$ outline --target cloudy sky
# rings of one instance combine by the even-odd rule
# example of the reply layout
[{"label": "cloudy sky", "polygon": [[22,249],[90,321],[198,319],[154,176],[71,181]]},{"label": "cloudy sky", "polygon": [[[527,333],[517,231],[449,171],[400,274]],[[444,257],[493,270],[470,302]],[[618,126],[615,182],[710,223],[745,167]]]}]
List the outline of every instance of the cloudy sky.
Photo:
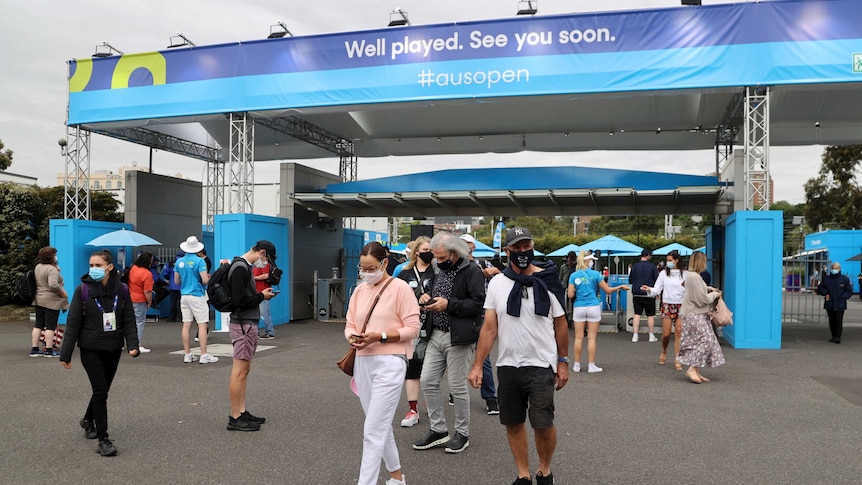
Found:
[{"label": "cloudy sky", "polygon": [[[57,172],[65,170],[56,140],[64,136],[67,59],[89,57],[97,44],[106,41],[126,53],[153,51],[166,48],[170,36],[179,31],[199,45],[233,42],[266,37],[270,25],[282,19],[296,35],[363,30],[386,26],[389,11],[399,7],[408,12],[413,25],[511,17],[518,6],[516,0],[394,0],[390,1],[340,0],[291,1],[251,0],[155,0],[93,1],[28,0],[4,3],[0,24],[0,140],[16,153],[9,172],[38,177],[40,186],[55,185]],[[571,165],[616,168],[632,168],[702,175],[715,169],[713,151],[690,152],[597,152],[562,154],[532,153],[435,157],[432,164],[430,157],[359,159],[359,178],[365,178],[454,167],[476,167],[534,165]],[[773,148],[770,153],[776,200],[804,203],[803,182],[817,173],[822,147]],[[682,8],[677,0],[539,0],[540,15],[570,13],[576,8],[581,12],[668,7]],[[91,150],[91,170],[114,170],[119,166],[148,163],[147,148],[94,135]],[[205,167],[203,163],[157,151],[154,160],[154,172],[169,174],[180,172],[190,179],[201,180]],[[277,172],[278,162],[265,162],[256,167],[257,181],[273,178]],[[337,174],[337,160],[313,160],[304,163]],[[704,0],[705,4],[730,3],[726,0]]]}]

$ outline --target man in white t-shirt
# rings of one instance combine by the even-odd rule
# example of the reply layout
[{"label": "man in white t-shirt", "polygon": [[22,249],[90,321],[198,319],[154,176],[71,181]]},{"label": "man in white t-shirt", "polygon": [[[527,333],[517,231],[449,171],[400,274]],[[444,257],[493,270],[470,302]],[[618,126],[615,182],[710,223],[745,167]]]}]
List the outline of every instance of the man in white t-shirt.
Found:
[{"label": "man in white t-shirt", "polygon": [[490,281],[484,306],[485,316],[473,365],[467,379],[474,388],[482,385],[482,364],[499,334],[497,366],[498,390],[501,424],[505,425],[509,444],[518,470],[518,478],[515,483],[532,483],[528,454],[528,441],[525,423],[528,410],[540,459],[536,477],[537,485],[554,485],[550,465],[557,439],[554,424],[554,391],[563,388],[568,380],[568,332],[567,321],[562,304],[564,297],[554,263],[533,263],[533,240],[527,228],[515,227],[507,232],[505,249],[508,259],[508,267]]}]

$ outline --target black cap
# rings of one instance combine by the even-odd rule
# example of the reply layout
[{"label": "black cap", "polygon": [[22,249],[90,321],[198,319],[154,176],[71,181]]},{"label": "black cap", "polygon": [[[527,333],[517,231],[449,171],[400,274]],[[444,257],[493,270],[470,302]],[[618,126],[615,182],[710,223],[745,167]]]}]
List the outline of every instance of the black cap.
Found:
[{"label": "black cap", "polygon": [[641,253],[641,257],[651,257],[652,253],[650,249],[643,249]]},{"label": "black cap", "polygon": [[267,257],[268,260],[275,261],[277,258],[275,246],[274,247],[273,243],[267,240],[259,240],[255,245],[256,248],[261,249],[266,251]]},{"label": "black cap", "polygon": [[521,227],[513,227],[508,230],[506,234],[506,238],[505,245],[510,246],[524,240],[534,240],[528,229]]}]

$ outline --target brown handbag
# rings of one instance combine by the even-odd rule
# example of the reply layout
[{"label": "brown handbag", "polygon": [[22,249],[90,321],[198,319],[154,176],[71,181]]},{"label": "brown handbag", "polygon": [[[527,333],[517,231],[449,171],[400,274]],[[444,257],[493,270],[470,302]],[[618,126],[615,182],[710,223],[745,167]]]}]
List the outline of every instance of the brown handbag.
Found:
[{"label": "brown handbag", "polygon": [[[353,376],[356,353],[356,348],[351,347],[347,352],[343,358],[338,361],[336,365],[346,374],[349,376]],[[383,292],[386,288],[394,279],[394,277],[390,277],[389,281],[386,282],[383,287],[377,295],[367,315],[362,328],[359,334],[364,334],[371,315],[379,300]]]},{"label": "brown handbag", "polygon": [[732,318],[733,314],[729,309],[722,297],[719,297],[715,302],[715,309],[708,312],[708,315],[714,325],[718,327],[733,325],[733,321]]}]

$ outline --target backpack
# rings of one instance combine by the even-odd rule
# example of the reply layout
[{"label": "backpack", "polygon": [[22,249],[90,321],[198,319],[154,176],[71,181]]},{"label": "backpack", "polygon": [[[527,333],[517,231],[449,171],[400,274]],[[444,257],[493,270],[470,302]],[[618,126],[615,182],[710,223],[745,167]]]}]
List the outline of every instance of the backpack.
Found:
[{"label": "backpack", "polygon": [[209,302],[217,311],[224,313],[228,313],[234,310],[230,288],[228,279],[231,271],[237,262],[236,259],[233,263],[222,263],[217,270],[210,277],[206,290]]},{"label": "backpack", "polygon": [[21,301],[29,305],[33,304],[37,287],[35,273],[32,268],[21,275],[16,285],[16,292]]},{"label": "backpack", "polygon": [[132,266],[128,266],[120,275],[120,281],[124,284],[128,284],[129,282],[130,274]]}]

